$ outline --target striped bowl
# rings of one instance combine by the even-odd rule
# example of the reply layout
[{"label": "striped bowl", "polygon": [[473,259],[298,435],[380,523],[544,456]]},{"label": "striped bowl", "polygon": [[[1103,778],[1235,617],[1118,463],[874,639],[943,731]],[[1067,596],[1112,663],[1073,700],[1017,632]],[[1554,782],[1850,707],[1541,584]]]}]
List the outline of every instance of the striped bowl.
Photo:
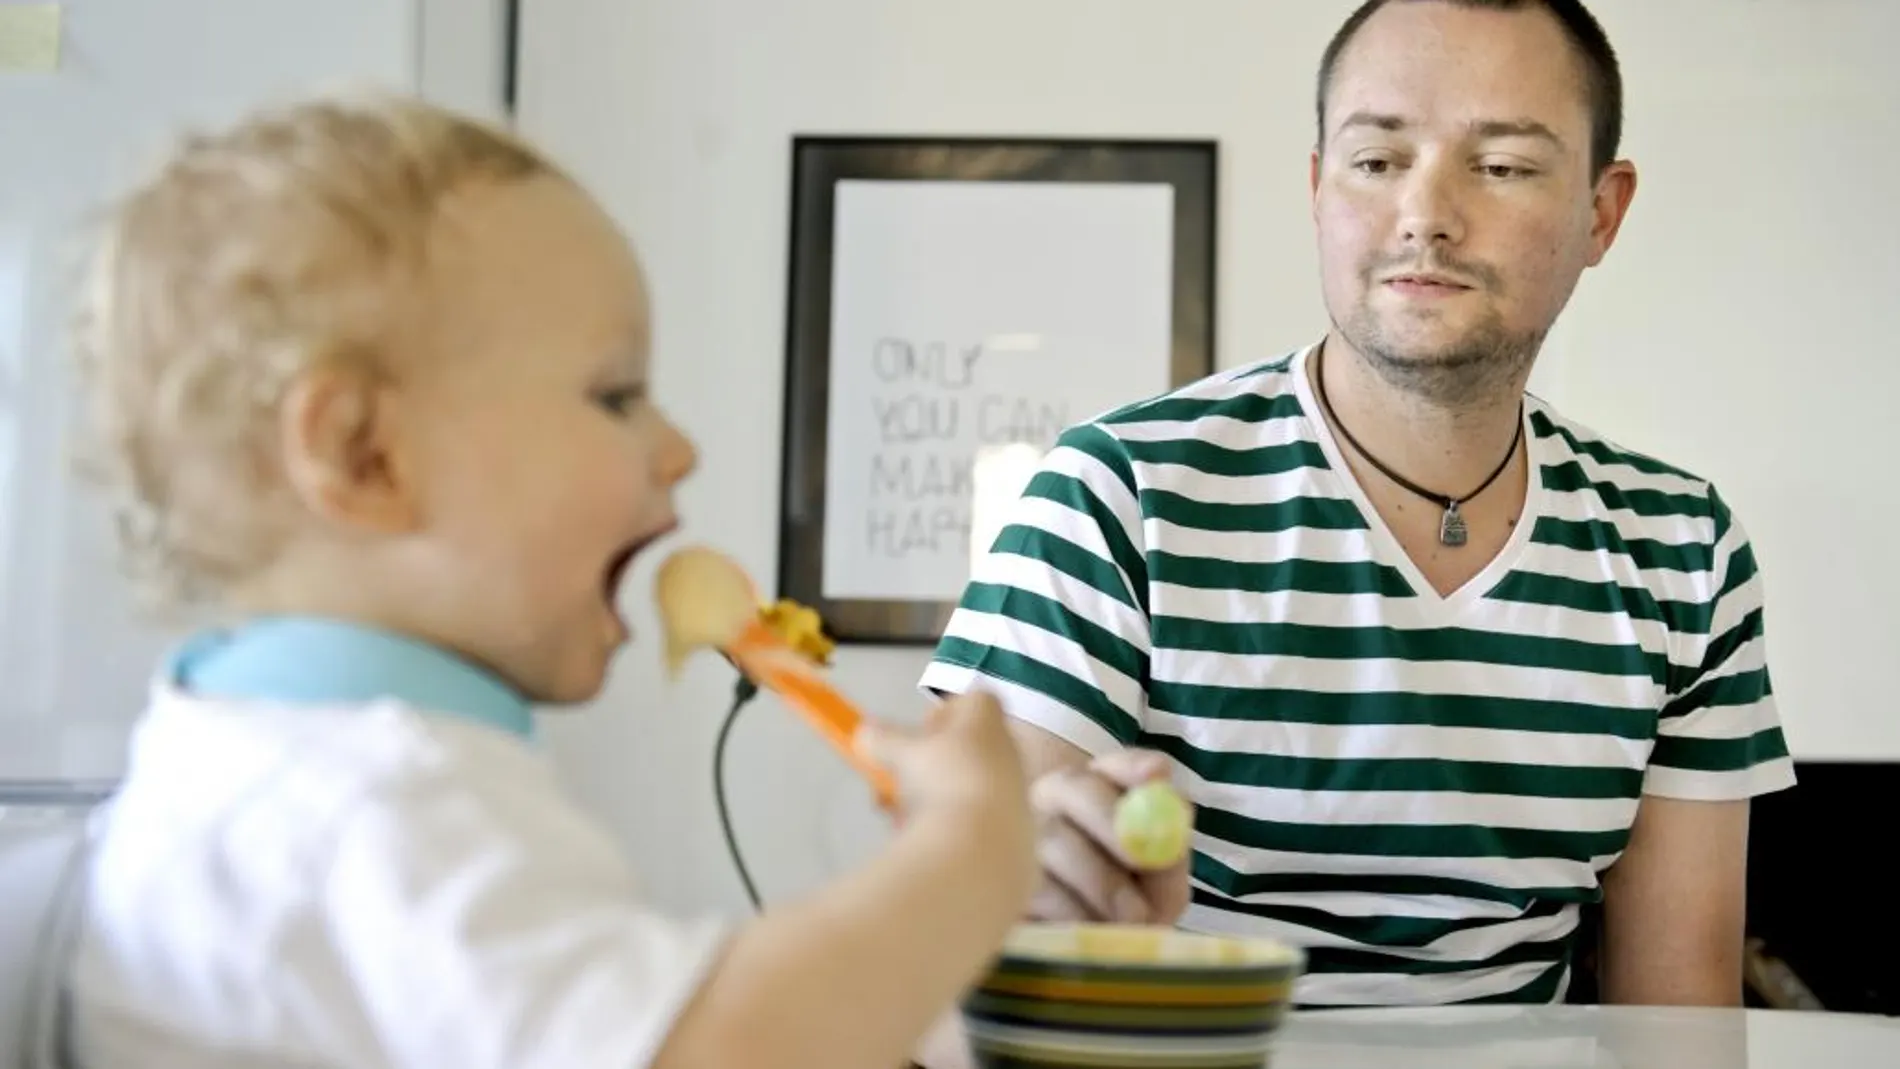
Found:
[{"label": "striped bowl", "polygon": [[1015,929],[991,970],[966,996],[961,1009],[971,1052],[981,1069],[1260,1069],[1267,1064],[1271,1037],[1287,1015],[1294,983],[1306,964],[1302,951],[1274,941],[1194,934],[1168,928],[1093,924],[1027,924]]}]

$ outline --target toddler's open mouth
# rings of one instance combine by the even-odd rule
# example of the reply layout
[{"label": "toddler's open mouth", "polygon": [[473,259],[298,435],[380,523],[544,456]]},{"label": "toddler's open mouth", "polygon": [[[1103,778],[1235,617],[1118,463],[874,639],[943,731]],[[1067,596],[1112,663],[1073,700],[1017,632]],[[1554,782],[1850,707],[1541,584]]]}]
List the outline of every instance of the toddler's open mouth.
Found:
[{"label": "toddler's open mouth", "polygon": [[603,577],[603,594],[611,606],[616,601],[625,573],[638,552],[638,547],[629,546],[617,553],[608,564]]},{"label": "toddler's open mouth", "polygon": [[673,532],[677,525],[669,524],[626,545],[610,559],[603,573],[603,594],[609,605],[614,606],[627,571],[633,562],[645,549]]}]

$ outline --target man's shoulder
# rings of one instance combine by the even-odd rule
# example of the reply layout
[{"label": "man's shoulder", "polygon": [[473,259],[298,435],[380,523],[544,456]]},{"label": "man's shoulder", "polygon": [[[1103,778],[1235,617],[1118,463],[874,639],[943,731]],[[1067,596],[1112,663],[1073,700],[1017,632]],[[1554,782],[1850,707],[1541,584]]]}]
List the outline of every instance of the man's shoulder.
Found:
[{"label": "man's shoulder", "polygon": [[[1722,539],[1734,524],[1734,516],[1712,480],[1697,472],[1618,442],[1577,420],[1564,416],[1542,398],[1530,397],[1528,407],[1529,423],[1542,451],[1542,478],[1547,491],[1584,498],[1591,506],[1591,512],[1615,517],[1619,527],[1645,532],[1660,528],[1678,529],[1681,523],[1688,520],[1698,527],[1697,543],[1712,544]],[[1663,542],[1678,543],[1686,540],[1678,534],[1657,534]]]},{"label": "man's shoulder", "polygon": [[1588,458],[1613,476],[1630,474],[1668,477],[1705,487],[1711,482],[1694,471],[1666,461],[1652,454],[1634,449],[1601,433],[1593,427],[1563,414],[1542,398],[1529,395],[1529,415],[1533,430],[1540,438],[1555,441],[1562,449],[1579,458]]},{"label": "man's shoulder", "polygon": [[1192,437],[1197,422],[1215,418],[1253,423],[1299,413],[1292,369],[1298,350],[1237,367],[1219,370],[1188,383],[1099,413],[1081,425],[1101,428],[1113,435],[1125,427],[1142,424],[1177,424],[1177,437]]},{"label": "man's shoulder", "polygon": [[1199,468],[1212,452],[1256,448],[1270,443],[1255,432],[1263,425],[1278,422],[1286,429],[1272,439],[1305,437],[1290,421],[1303,414],[1292,368],[1300,353],[1294,352],[1213,373],[1177,387],[1108,409],[1065,428],[1053,444],[1054,451],[1070,450],[1085,455],[1110,472],[1133,493],[1140,478],[1136,470],[1144,460]]}]

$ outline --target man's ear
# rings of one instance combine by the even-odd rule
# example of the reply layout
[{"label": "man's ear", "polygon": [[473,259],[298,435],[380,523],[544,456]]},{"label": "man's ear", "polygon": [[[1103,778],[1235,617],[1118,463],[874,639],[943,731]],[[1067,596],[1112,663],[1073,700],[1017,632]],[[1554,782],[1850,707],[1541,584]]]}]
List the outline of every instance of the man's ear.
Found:
[{"label": "man's ear", "polygon": [[1593,192],[1591,242],[1590,253],[1586,261],[1589,266],[1597,266],[1607,255],[1626,217],[1636,191],[1637,181],[1636,169],[1630,161],[1618,160],[1609,165],[1599,177]]},{"label": "man's ear", "polygon": [[304,506],[326,522],[363,532],[396,533],[413,529],[419,515],[410,472],[400,452],[401,406],[397,392],[384,380],[359,365],[341,362],[323,364],[299,376],[287,391],[279,414],[279,447],[291,489]]}]

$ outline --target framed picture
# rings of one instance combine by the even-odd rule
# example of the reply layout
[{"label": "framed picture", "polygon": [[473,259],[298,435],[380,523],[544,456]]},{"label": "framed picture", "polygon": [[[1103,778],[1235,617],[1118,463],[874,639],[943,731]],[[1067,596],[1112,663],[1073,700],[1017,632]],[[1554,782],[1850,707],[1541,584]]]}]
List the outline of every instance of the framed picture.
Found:
[{"label": "framed picture", "polygon": [[840,643],[935,644],[980,554],[990,546],[1005,513],[1063,428],[1213,373],[1217,146],[1202,142],[803,137],[794,140],[779,572],[780,594],[816,608]]}]

